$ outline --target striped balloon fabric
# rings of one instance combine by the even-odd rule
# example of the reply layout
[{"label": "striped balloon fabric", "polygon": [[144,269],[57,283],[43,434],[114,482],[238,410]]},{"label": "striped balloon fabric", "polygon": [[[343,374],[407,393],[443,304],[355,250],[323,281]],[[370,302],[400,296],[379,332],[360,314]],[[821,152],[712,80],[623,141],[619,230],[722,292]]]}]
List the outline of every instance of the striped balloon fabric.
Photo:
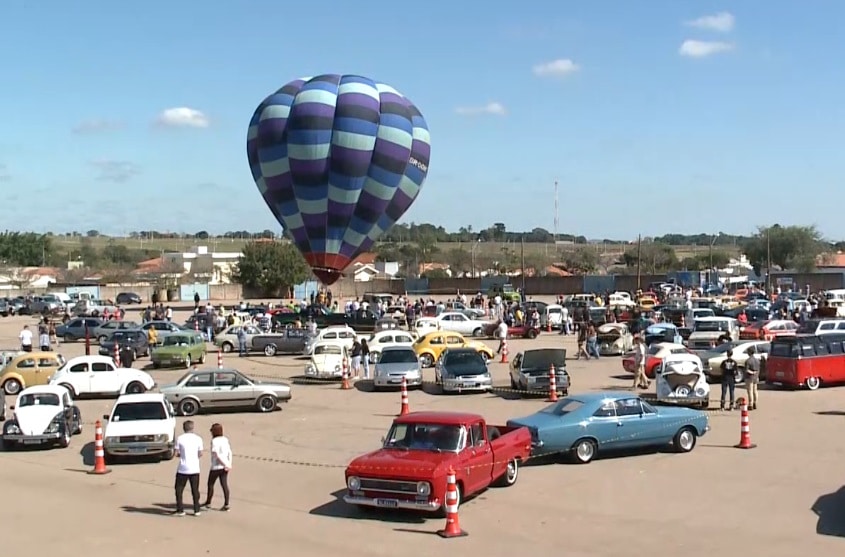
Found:
[{"label": "striped balloon fabric", "polygon": [[376,239],[398,221],[417,197],[427,174],[430,156],[430,137],[426,122],[417,108],[394,88],[363,77],[350,75],[322,75],[290,82],[264,100],[255,111],[248,130],[247,153],[253,177],[265,201],[281,225],[290,232],[298,248],[323,284],[333,284],[356,256],[372,248]]}]

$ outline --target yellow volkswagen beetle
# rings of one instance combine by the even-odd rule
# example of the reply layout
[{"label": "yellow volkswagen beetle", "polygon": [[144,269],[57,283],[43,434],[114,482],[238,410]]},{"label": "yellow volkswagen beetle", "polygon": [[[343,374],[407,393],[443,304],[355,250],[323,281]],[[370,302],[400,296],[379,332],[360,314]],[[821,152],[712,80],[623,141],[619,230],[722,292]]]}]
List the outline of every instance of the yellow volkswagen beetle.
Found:
[{"label": "yellow volkswagen beetle", "polygon": [[2,370],[0,377],[0,385],[7,395],[14,396],[27,387],[47,384],[50,378],[65,362],[64,356],[55,352],[41,352],[35,351],[21,354],[9,362]]},{"label": "yellow volkswagen beetle", "polygon": [[422,367],[433,367],[435,363],[443,351],[447,348],[474,348],[481,354],[485,361],[492,359],[494,355],[492,350],[482,342],[474,340],[468,340],[458,333],[447,331],[431,331],[420,337],[413,345],[414,350],[419,359]]}]

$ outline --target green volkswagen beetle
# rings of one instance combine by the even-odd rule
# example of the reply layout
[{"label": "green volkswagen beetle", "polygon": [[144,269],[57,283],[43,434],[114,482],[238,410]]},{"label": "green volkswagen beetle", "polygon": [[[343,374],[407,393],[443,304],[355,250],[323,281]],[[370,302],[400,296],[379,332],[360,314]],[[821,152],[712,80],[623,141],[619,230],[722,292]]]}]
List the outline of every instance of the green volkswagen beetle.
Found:
[{"label": "green volkswagen beetle", "polygon": [[153,350],[151,357],[154,368],[169,367],[182,367],[189,368],[194,364],[201,364],[205,362],[207,349],[205,341],[200,333],[187,332],[183,333],[173,333],[164,338],[161,345]]}]

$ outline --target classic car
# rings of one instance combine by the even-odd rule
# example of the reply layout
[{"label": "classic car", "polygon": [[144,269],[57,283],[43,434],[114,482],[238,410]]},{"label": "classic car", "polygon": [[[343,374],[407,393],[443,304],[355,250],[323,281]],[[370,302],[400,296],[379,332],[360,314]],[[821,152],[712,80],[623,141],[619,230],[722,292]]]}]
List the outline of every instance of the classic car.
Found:
[{"label": "classic car", "polygon": [[275,333],[270,333],[253,336],[248,350],[264,353],[266,356],[271,357],[277,354],[299,354],[303,353],[307,343],[312,336],[306,328],[296,328],[290,327]]},{"label": "classic car", "polygon": [[724,317],[705,317],[695,319],[692,332],[688,340],[688,346],[694,350],[708,350],[712,347],[720,343],[721,339],[726,338],[733,340],[739,339],[739,324],[736,319]]},{"label": "classic car", "polygon": [[499,295],[503,302],[514,302],[519,303],[523,300],[520,292],[515,289],[511,284],[504,284],[500,285],[495,285],[487,289],[487,297],[492,299]]},{"label": "classic car", "polygon": [[370,351],[370,363],[378,363],[381,353],[385,348],[396,346],[411,347],[415,341],[410,332],[399,330],[391,330],[389,331],[382,331],[374,333],[367,341]]},{"label": "classic car", "polygon": [[21,355],[26,353],[23,351],[18,350],[16,351],[0,351],[0,371],[2,371],[12,360]]},{"label": "classic car", "polygon": [[445,348],[455,348],[468,347],[477,350],[487,360],[493,359],[494,355],[493,350],[482,342],[475,340],[468,340],[458,333],[450,332],[434,331],[428,333],[416,340],[413,346],[415,351],[420,359],[420,362],[423,367],[433,367],[435,363]]},{"label": "classic car", "polygon": [[[732,351],[732,357],[737,363],[738,367],[735,379],[737,383],[744,381],[744,369],[752,348],[762,363],[768,358],[771,346],[769,341],[740,341],[721,344],[712,349],[700,354],[705,374],[713,381],[721,380],[722,374],[721,365],[727,357],[727,350]],[[766,378],[766,366],[761,364],[760,377],[761,381]]]},{"label": "classic car", "polygon": [[149,329],[155,329],[156,333],[157,344],[161,344],[166,337],[172,334],[185,332],[181,327],[172,322],[163,320],[155,320],[144,323],[141,327],[149,336]]},{"label": "classic car", "polygon": [[117,294],[115,300],[117,304],[121,305],[142,304],[143,302],[142,298],[136,293],[130,292],[122,292]]},{"label": "classic car", "polygon": [[317,342],[313,347],[310,362],[306,364],[304,372],[306,377],[322,379],[342,379],[344,367],[349,365],[349,348],[341,341],[335,340]]},{"label": "classic car", "polygon": [[92,335],[92,338],[96,338],[98,342],[103,343],[115,332],[119,330],[125,330],[138,329],[141,327],[139,323],[132,321],[113,319],[103,323],[95,329]]},{"label": "classic car", "polygon": [[[653,379],[656,368],[665,357],[672,354],[692,353],[687,347],[681,344],[661,342],[650,345],[646,350],[645,372],[647,377]],[[624,356],[622,360],[623,369],[631,374],[636,372],[633,353],[629,353]]]},{"label": "classic car", "polygon": [[275,383],[256,381],[233,369],[219,369],[211,371],[195,371],[184,374],[175,384],[160,387],[160,391],[181,416],[192,416],[206,410],[244,408],[255,409],[261,412],[270,412],[276,409],[280,402],[287,402],[292,398],[291,385],[281,382]]},{"label": "classic car", "polygon": [[357,331],[364,332],[371,332],[375,330],[376,322],[380,319],[371,310],[360,309],[356,311],[348,313],[330,313],[325,316],[324,323],[327,326],[347,326]]},{"label": "classic car", "polygon": [[385,346],[381,350],[381,356],[374,366],[374,377],[373,382],[374,390],[379,390],[383,388],[400,386],[404,377],[407,387],[422,387],[422,372],[419,360],[410,344],[394,344]]},{"label": "classic car", "polygon": [[657,343],[669,342],[672,343],[682,344],[682,337],[677,326],[673,323],[669,322],[663,322],[650,325],[645,329],[643,336],[644,341],[647,346]]},{"label": "classic car", "polygon": [[104,456],[107,464],[115,463],[119,458],[155,456],[168,461],[175,456],[174,447],[176,424],[175,412],[163,393],[144,393],[142,394],[126,394],[119,397],[113,407],[110,414],[102,415],[106,422],[104,434]]},{"label": "classic car", "polygon": [[442,352],[435,365],[435,382],[444,393],[479,392],[491,391],[493,387],[493,380],[487,362],[475,348],[447,348]]},{"label": "classic car", "polygon": [[445,331],[456,332],[465,335],[477,337],[481,337],[490,321],[472,319],[460,312],[445,312],[440,314],[437,318],[439,322],[439,329]]},{"label": "classic car", "polygon": [[705,409],[709,406],[710,389],[701,359],[696,354],[674,354],[666,357],[656,369],[655,385],[657,402],[699,406]]},{"label": "classic car", "polygon": [[87,317],[80,317],[69,320],[67,323],[56,326],[56,332],[57,336],[67,342],[85,339],[86,335],[86,325],[89,337],[92,341],[97,338],[96,332],[105,322],[99,318]]},{"label": "classic car", "polygon": [[51,376],[65,363],[64,357],[56,352],[25,352],[10,361],[0,372],[0,385],[6,394],[12,396],[16,395],[23,389],[31,386],[42,385],[47,385]]},{"label": "classic car", "polygon": [[81,299],[73,307],[71,313],[76,316],[84,317],[85,316],[96,317],[107,314],[114,314],[117,310],[117,306],[114,304],[104,300]]},{"label": "classic car", "polygon": [[622,355],[633,349],[633,336],[630,332],[627,325],[623,323],[606,323],[598,327],[597,332],[597,339],[600,356],[611,356]]},{"label": "classic car", "polygon": [[204,364],[206,357],[206,344],[204,338],[197,333],[173,333],[164,338],[160,346],[153,350],[151,357],[154,368],[169,367],[181,367],[190,368],[193,363]]},{"label": "classic car", "polygon": [[[540,335],[540,328],[524,322],[522,323],[515,323],[508,327],[508,338],[522,338],[533,339]],[[498,328],[500,321],[491,323],[487,323],[485,327],[484,334],[487,338],[496,338]]]},{"label": "classic car", "polygon": [[113,332],[107,340],[100,342],[98,351],[100,355],[113,357],[116,352],[125,348],[131,348],[134,353],[134,359],[151,355],[146,332],[140,329],[124,329]]},{"label": "classic car", "polygon": [[440,330],[440,321],[435,318],[427,317],[417,318],[414,324],[414,330],[419,337],[425,336],[429,332]]},{"label": "classic car", "polygon": [[796,335],[799,326],[795,321],[791,320],[774,319],[772,320],[754,322],[741,327],[739,337],[740,340],[771,340],[777,337]]},{"label": "classic car", "polygon": [[214,341],[214,345],[218,347],[226,354],[238,349],[239,345],[239,334],[242,329],[246,332],[246,343],[249,348],[252,344],[252,340],[254,336],[262,334],[262,331],[253,325],[233,325],[215,335]]},{"label": "classic car", "polygon": [[330,326],[318,331],[317,335],[307,338],[302,350],[302,354],[307,356],[312,354],[316,345],[323,342],[328,342],[339,343],[343,345],[348,349],[351,349],[357,336],[356,331],[350,327],[345,325]]},{"label": "classic car", "polygon": [[568,318],[568,310],[559,304],[548,304],[545,309],[545,322],[551,324],[552,329],[559,329],[564,326],[564,322],[565,314]]},{"label": "classic car", "polygon": [[508,421],[509,427],[527,427],[531,433],[535,455],[571,454],[578,463],[588,464],[601,452],[616,450],[626,450],[672,444],[678,452],[688,452],[694,449],[697,439],[709,430],[709,419],[706,413],[692,409],[674,406],[655,407],[630,392],[599,392],[566,397],[529,416]]},{"label": "classic car", "polygon": [[82,432],[81,412],[73,403],[69,392],[61,386],[40,385],[27,388],[20,392],[15,405],[10,408],[14,413],[12,419],[6,421],[3,427],[2,442],[3,449],[8,451],[22,445],[26,446],[35,445],[56,444],[63,448],[69,446],[72,436]]},{"label": "classic car", "polygon": [[377,320],[374,326],[374,331],[379,332],[377,331],[396,330],[401,328],[400,323],[395,319],[391,317],[384,317]]},{"label": "classic car", "polygon": [[68,390],[72,396],[77,397],[88,395],[106,395],[135,394],[142,393],[155,388],[155,381],[150,374],[140,370],[118,367],[111,357],[96,355],[73,357],[61,366],[52,376],[49,380],[49,385],[58,385]]},{"label": "classic car", "polygon": [[354,459],[346,468],[345,475],[348,492],[343,499],[348,504],[389,509],[406,509],[445,514],[445,503],[447,475],[450,469],[454,471],[458,490],[456,508],[465,500],[492,485],[506,487],[517,483],[520,465],[530,456],[531,444],[530,433],[523,427],[489,426],[481,415],[455,412],[415,412],[396,418],[383,442],[382,448]]},{"label": "classic car", "polygon": [[612,308],[620,307],[621,308],[633,308],[637,305],[628,293],[621,292],[617,292],[609,295],[608,300],[607,307]]},{"label": "classic car", "polygon": [[571,380],[566,368],[566,349],[560,348],[540,348],[518,353],[511,361],[509,374],[511,388],[520,391],[535,392],[548,395],[550,391],[550,379],[552,367],[555,371],[556,388],[559,394],[566,395],[571,385]]}]

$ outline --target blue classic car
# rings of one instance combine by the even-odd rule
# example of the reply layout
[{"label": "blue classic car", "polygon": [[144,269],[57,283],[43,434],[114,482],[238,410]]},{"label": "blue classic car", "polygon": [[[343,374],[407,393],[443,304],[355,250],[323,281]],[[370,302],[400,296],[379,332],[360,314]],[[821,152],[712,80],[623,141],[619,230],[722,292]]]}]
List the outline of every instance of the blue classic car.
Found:
[{"label": "blue classic car", "polygon": [[532,415],[507,421],[508,427],[527,427],[532,434],[533,456],[567,453],[572,454],[578,463],[587,463],[593,460],[599,452],[662,446],[672,444],[678,452],[689,452],[695,447],[697,439],[709,430],[709,419],[706,413],[686,408],[674,407],[655,407],[630,392],[600,392],[568,396]]}]

